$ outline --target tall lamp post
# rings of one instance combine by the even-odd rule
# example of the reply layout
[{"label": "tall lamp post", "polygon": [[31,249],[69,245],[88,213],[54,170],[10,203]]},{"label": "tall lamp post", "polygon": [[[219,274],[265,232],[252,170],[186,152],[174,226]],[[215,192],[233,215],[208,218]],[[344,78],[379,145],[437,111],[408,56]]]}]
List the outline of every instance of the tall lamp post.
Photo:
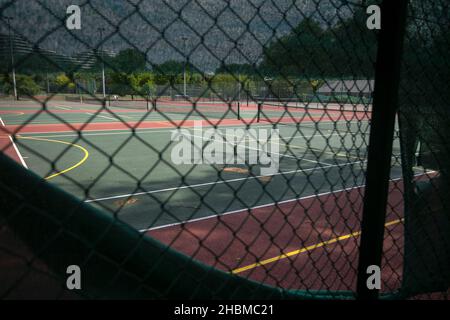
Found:
[{"label": "tall lamp post", "polygon": [[[237,106],[238,116],[238,120],[240,120],[240,113],[241,95],[242,86],[241,79],[241,67],[239,67],[238,74],[238,101]],[[239,47],[241,48],[245,45],[241,42],[233,42],[229,40],[228,41],[232,43],[233,43],[234,47],[233,49]],[[240,51],[239,53],[241,53]]]},{"label": "tall lamp post", "polygon": [[105,66],[104,62],[103,45],[103,33],[105,30],[105,28],[99,27],[98,30],[100,34],[100,46],[102,65],[102,83],[103,99],[106,99],[106,91],[105,74]]},{"label": "tall lamp post", "polygon": [[16,81],[15,68],[14,55],[13,42],[11,28],[11,20],[13,20],[13,17],[7,16],[3,17],[6,19],[8,24],[8,28],[9,38],[11,63],[12,71],[13,82],[14,98],[16,100],[18,100],[17,90]]},{"label": "tall lamp post", "polygon": [[[241,74],[242,70],[240,66],[239,68],[238,75],[238,80],[239,84],[238,89],[238,94],[239,104],[240,106],[241,98],[242,85],[241,78]],[[238,46],[242,48],[245,45],[242,43],[237,43],[237,47]]]},{"label": "tall lamp post", "polygon": [[187,45],[186,47],[186,42],[188,38],[185,36],[182,37],[183,43],[183,52],[185,56],[183,67],[183,93],[185,100],[187,96],[186,79],[186,67],[188,58],[186,53],[187,49],[186,51]]}]

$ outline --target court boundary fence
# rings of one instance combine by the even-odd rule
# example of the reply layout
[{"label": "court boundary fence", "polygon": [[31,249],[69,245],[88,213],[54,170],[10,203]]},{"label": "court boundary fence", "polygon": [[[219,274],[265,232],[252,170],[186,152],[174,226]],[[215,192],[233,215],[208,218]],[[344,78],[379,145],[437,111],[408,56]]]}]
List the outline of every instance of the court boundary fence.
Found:
[{"label": "court boundary fence", "polygon": [[[402,121],[412,126],[413,121],[402,108],[399,96],[403,82],[402,66],[405,62],[404,40],[409,31],[407,22],[415,12],[410,11],[414,1],[402,0],[395,1],[385,0],[381,4],[381,30],[378,35],[373,104],[369,110],[370,100],[362,100],[362,112],[371,114],[365,189],[364,193],[361,237],[357,275],[357,286],[355,291],[337,290],[308,290],[282,289],[237,276],[203,264],[137,231],[115,217],[100,210],[69,194],[22,167],[4,154],[0,153],[0,217],[0,230],[13,233],[26,248],[0,247],[9,256],[26,256],[26,266],[44,277],[38,281],[52,281],[59,289],[55,295],[72,298],[213,299],[356,299],[366,300],[411,298],[416,295],[436,290],[444,290],[450,284],[444,276],[431,284],[425,283],[427,279],[416,280],[417,275],[410,271],[416,261],[409,256],[404,260],[408,262],[404,269],[404,281],[398,290],[381,294],[379,289],[369,289],[367,283],[369,266],[380,266],[382,261],[390,176],[392,165],[392,151],[397,117],[400,112]],[[81,262],[85,271],[82,290],[73,296],[60,288],[65,286],[66,267],[74,261]],[[410,160],[417,149],[406,138],[406,132],[400,131],[404,172],[412,172]],[[271,103],[253,96],[250,102],[257,105],[258,113],[252,123],[258,123],[264,115],[264,106]],[[414,181],[411,175],[404,181],[407,209],[411,207]],[[406,238],[406,255],[419,252],[414,235],[408,234]],[[111,102],[92,95],[85,101],[96,102],[108,111]],[[230,107],[237,99],[229,100],[231,116],[240,119],[242,100],[237,101],[237,110]],[[408,232],[416,232],[411,228],[412,214],[405,210],[405,224]],[[293,117],[288,110],[289,102],[283,104],[283,97],[278,97],[279,107],[286,109],[286,117]],[[444,177],[447,163],[430,168],[441,172]],[[358,111],[358,104],[352,101],[353,110],[344,110],[338,103],[337,111]],[[444,261],[441,265],[446,266],[446,251],[435,248]],[[152,102],[151,108],[158,108],[157,99],[144,99],[147,105]],[[442,145],[442,136],[433,138],[433,146]],[[20,284],[20,280],[2,294],[6,296]],[[347,5],[359,5],[359,2],[343,1]],[[305,106],[313,108],[314,102],[308,101]],[[14,138],[16,133],[1,129]],[[441,150],[430,148],[432,154]],[[317,66],[312,66],[311,73],[316,71]],[[422,135],[418,140],[428,142]],[[321,105],[320,96],[314,95]]]}]

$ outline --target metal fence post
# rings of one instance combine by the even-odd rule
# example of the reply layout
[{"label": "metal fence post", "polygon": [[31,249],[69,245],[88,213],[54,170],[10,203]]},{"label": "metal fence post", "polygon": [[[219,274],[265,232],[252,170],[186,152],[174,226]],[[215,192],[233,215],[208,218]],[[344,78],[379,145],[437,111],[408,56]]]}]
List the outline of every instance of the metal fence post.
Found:
[{"label": "metal fence post", "polygon": [[241,120],[240,111],[240,100],[237,105],[237,114],[238,120]]},{"label": "metal fence post", "polygon": [[392,148],[395,124],[395,120],[398,104],[398,92],[400,77],[400,67],[406,19],[407,6],[408,0],[384,0],[381,6],[381,28],[378,40],[378,49],[375,74],[375,85],[369,145],[363,215],[361,230],[362,230],[359,257],[357,285],[357,299],[370,300],[377,299],[379,290],[375,289],[370,290],[367,286],[367,268],[372,265],[381,266],[385,216],[390,175]]},{"label": "metal fence post", "polygon": [[262,105],[259,101],[257,104],[257,121],[259,124],[260,120],[260,116],[262,107]]}]

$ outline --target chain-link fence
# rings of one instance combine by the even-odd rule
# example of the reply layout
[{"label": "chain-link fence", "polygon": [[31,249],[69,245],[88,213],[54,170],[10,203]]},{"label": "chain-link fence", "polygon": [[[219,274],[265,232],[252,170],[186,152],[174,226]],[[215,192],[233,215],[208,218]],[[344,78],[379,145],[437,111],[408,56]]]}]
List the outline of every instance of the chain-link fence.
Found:
[{"label": "chain-link fence", "polygon": [[[98,298],[349,299],[366,296],[361,284],[370,286],[366,265],[375,264],[380,270],[379,287],[375,276],[372,290],[383,298],[448,298],[450,255],[448,202],[449,54],[448,30],[450,14],[445,1],[407,1],[407,11],[402,9],[402,2],[352,0],[314,1],[85,1],[75,6],[68,2],[3,0],[0,4],[1,77],[0,82],[0,148],[0,297],[4,299],[29,298],[72,299]],[[387,68],[386,61],[402,69]],[[377,26],[381,7],[381,31]]]}]

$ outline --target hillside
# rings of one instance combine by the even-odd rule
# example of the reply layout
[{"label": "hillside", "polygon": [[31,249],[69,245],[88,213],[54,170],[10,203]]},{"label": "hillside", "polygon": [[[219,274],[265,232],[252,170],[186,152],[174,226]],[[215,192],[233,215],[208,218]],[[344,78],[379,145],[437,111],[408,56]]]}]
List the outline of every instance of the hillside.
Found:
[{"label": "hillside", "polygon": [[[3,13],[14,17],[12,24],[14,31],[24,37],[33,44],[37,44],[43,48],[71,55],[99,46],[100,38],[99,27],[105,28],[105,38],[104,49],[117,52],[127,47],[135,47],[147,54],[148,62],[159,63],[172,59],[182,60],[183,45],[182,36],[187,36],[186,46],[190,61],[202,70],[214,70],[222,60],[231,63],[250,63],[259,61],[262,47],[278,37],[286,34],[306,16],[312,16],[324,26],[336,22],[336,8],[332,5],[333,1],[324,1],[318,6],[311,0],[280,0],[274,1],[252,0],[199,0],[195,1],[179,0],[153,0],[149,1],[99,0],[82,1],[64,0],[44,0],[38,1],[22,0],[14,1],[0,0],[0,5]],[[82,30],[68,32],[64,26],[67,5],[80,3],[82,14]],[[346,5],[341,7],[338,14],[342,17],[349,16],[351,8]],[[240,49],[233,49],[236,40],[244,44]],[[6,24],[2,23],[0,32],[7,33]],[[344,1],[334,1],[338,4]]]}]

